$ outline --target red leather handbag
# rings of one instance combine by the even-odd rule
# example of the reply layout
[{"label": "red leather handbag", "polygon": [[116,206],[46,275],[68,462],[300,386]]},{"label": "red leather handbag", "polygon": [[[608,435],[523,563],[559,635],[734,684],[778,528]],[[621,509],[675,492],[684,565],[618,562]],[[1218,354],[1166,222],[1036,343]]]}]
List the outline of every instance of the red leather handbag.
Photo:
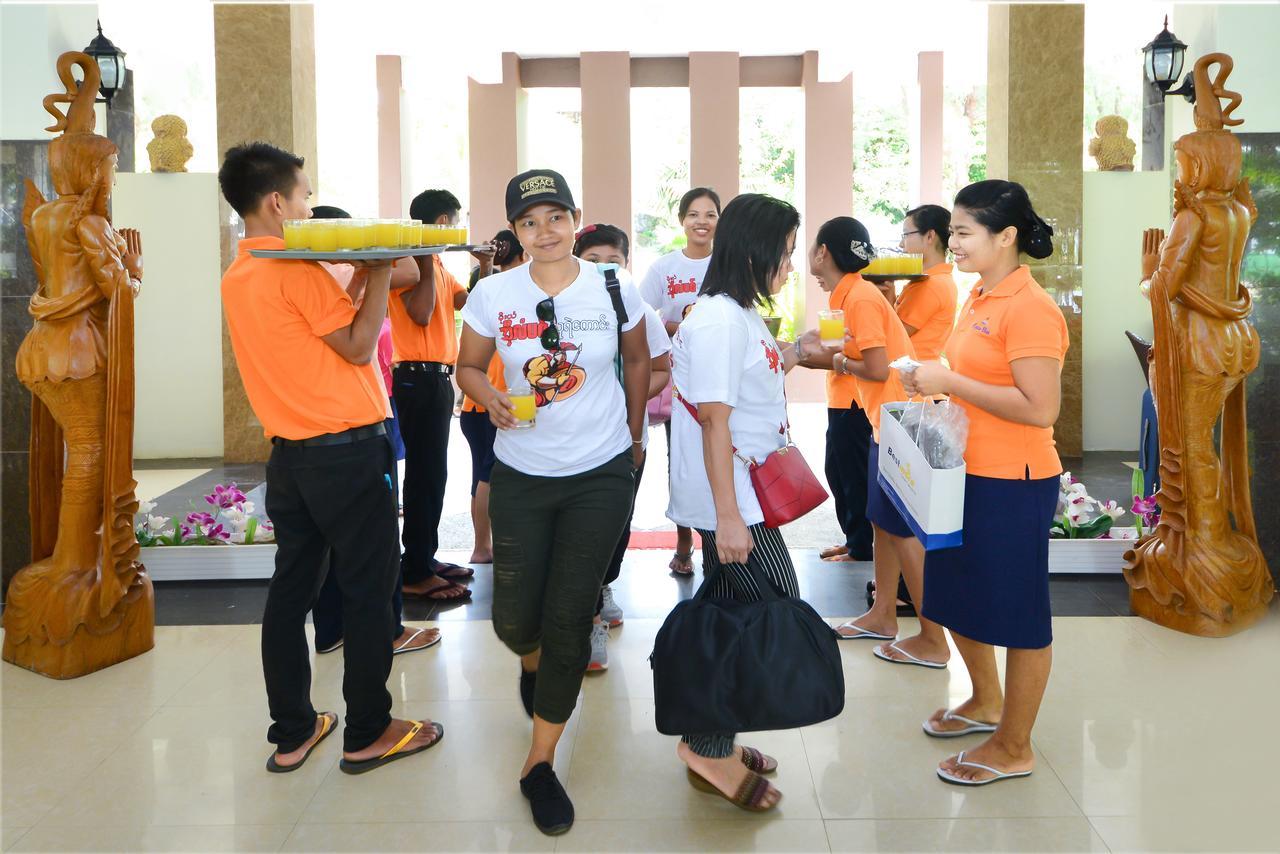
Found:
[{"label": "red leather handbag", "polygon": [[[739,453],[736,447],[732,449],[735,456],[747,466],[752,485],[763,513],[765,527],[776,528],[796,520],[821,505],[829,496],[808,465],[797,446],[792,443],[788,431],[785,445],[767,456],[762,463]],[[673,392],[690,414],[697,421],[697,410],[677,392]]]}]

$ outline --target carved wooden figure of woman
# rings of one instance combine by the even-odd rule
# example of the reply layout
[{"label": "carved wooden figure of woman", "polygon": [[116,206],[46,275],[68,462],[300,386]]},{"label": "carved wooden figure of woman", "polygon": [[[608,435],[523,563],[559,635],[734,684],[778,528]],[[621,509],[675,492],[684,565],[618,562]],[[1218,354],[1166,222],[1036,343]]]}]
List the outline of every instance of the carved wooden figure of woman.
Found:
[{"label": "carved wooden figure of woman", "polygon": [[[143,653],[154,644],[154,603],[151,583],[141,563],[132,523],[138,507],[132,475],[134,302],[142,275],[140,236],[133,230],[116,231],[110,222],[107,204],[115,175],[116,147],[107,139],[94,133],[93,103],[99,80],[97,63],[81,52],[61,55],[57,67],[67,93],[46,97],[44,106],[58,121],[50,130],[64,132],[50,143],[49,164],[57,199],[46,201],[28,180],[23,222],[39,285],[29,307],[35,324],[18,351],[16,367],[20,381],[33,392],[30,465],[30,508],[33,562],[15,575],[9,587],[4,616],[3,659],[57,679],[79,676]],[[70,69],[80,65],[85,80],[77,85]],[[71,104],[64,117],[57,103]]]},{"label": "carved wooden figure of woman", "polygon": [[[1241,124],[1230,116],[1241,97],[1223,87],[1233,63],[1228,55],[1216,53],[1201,58],[1194,67],[1196,131],[1179,138],[1174,147],[1177,166],[1175,217],[1167,237],[1156,228],[1143,235],[1143,287],[1151,302],[1155,337],[1150,377],[1159,418],[1161,519],[1154,532],[1125,556],[1133,612],[1167,627],[1202,636],[1226,636],[1242,630],[1265,615],[1275,589],[1256,535],[1250,492],[1247,451],[1245,379],[1259,365],[1260,338],[1248,319],[1252,299],[1238,279],[1248,234],[1257,214],[1246,178],[1242,180],[1242,149],[1237,137],[1223,127]],[[1221,460],[1213,435],[1221,421]],[[1208,69],[1216,63],[1220,71],[1211,82]]]}]

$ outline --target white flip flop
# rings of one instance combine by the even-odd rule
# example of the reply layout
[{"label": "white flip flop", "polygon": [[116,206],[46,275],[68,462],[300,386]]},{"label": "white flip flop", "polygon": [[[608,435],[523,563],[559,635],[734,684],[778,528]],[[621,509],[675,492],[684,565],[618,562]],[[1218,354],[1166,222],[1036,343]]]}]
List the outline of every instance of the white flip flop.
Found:
[{"label": "white flip flop", "polygon": [[[869,640],[894,641],[894,637],[870,631],[858,626],[852,621],[848,621],[835,628],[838,640],[860,640],[864,639]],[[860,632],[855,635],[843,635],[838,631],[844,628],[852,628]]]},{"label": "white flip flop", "polygon": [[991,723],[978,721],[948,710],[942,716],[941,721],[957,721],[965,724],[965,728],[954,730],[939,730],[931,727],[932,720],[927,720],[922,723],[922,729],[926,735],[936,738],[953,738],[976,733],[987,733],[996,731],[998,725]]},{"label": "white flip flop", "polygon": [[428,630],[424,628],[418,628],[402,643],[393,649],[393,655],[403,654],[428,649],[440,643],[443,637],[442,633],[438,635],[434,641],[422,647],[416,647],[410,648],[409,645],[421,635]]},{"label": "white flip flop", "polygon": [[920,666],[932,669],[947,669],[947,663],[928,660],[917,658],[899,647],[896,641],[888,645],[893,650],[906,657],[906,660],[896,659],[881,652],[880,648],[873,649],[873,654],[880,659],[895,664]]},{"label": "white flip flop", "polygon": [[1031,770],[1018,772],[1002,772],[995,768],[979,763],[964,760],[964,750],[956,756],[956,764],[989,772],[995,776],[981,780],[973,780],[961,778],[945,771],[940,766],[937,770],[938,776],[944,781],[952,784],[972,787],[983,786],[1003,780],[1028,777],[1032,774]]}]

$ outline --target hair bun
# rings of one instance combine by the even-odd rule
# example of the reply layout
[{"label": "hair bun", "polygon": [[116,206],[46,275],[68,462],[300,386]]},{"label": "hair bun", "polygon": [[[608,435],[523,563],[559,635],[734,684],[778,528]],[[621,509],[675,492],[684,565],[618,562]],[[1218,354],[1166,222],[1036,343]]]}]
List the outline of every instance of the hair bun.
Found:
[{"label": "hair bun", "polygon": [[1053,245],[1051,237],[1051,232],[1048,226],[1037,224],[1028,231],[1025,238],[1020,240],[1021,250],[1034,259],[1043,259],[1049,257],[1053,252]]}]

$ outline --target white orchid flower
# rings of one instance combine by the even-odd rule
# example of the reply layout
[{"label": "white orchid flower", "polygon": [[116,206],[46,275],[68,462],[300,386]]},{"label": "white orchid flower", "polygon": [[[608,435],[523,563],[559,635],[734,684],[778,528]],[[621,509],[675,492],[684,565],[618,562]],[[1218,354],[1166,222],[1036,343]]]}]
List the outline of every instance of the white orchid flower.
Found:
[{"label": "white orchid flower", "polygon": [[156,505],[155,501],[145,501],[140,504],[139,511],[141,514],[148,515],[155,509]]},{"label": "white orchid flower", "polygon": [[[154,515],[148,515],[146,524],[149,531],[155,534],[164,533],[169,527],[170,517]],[[154,502],[151,507],[154,509]]]}]

